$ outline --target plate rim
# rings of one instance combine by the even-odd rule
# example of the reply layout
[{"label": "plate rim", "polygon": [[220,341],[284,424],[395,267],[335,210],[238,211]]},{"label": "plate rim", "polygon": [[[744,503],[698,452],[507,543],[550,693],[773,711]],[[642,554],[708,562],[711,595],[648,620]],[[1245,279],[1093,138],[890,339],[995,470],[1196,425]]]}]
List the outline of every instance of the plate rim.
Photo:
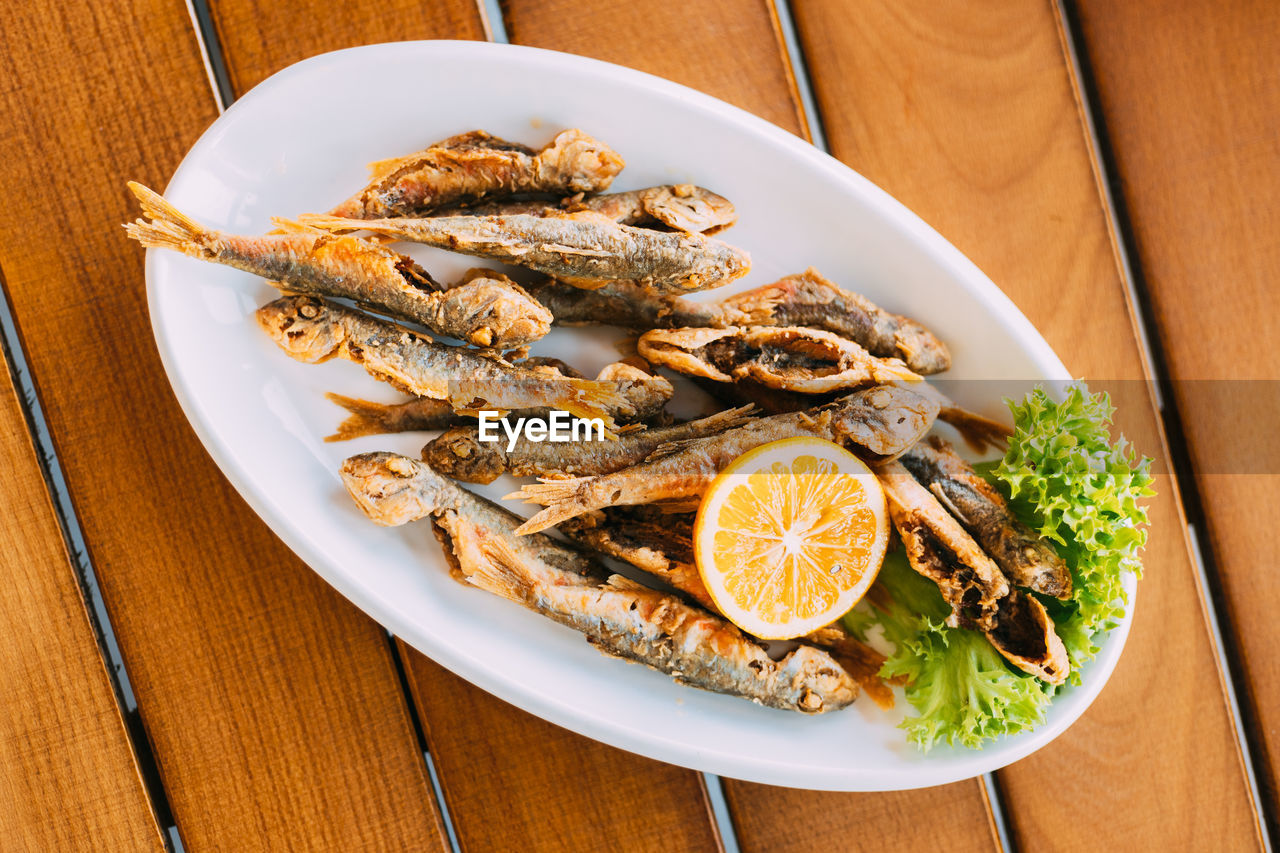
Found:
[{"label": "plate rim", "polygon": [[[147,302],[152,328],[167,379],[191,427],[224,476],[267,526],[312,570],[367,615],[413,647],[458,676],[510,704],[583,735],[624,750],[691,769],[742,780],[814,790],[871,792],[916,789],[960,781],[1005,767],[1046,746],[1074,724],[1107,684],[1127,642],[1136,604],[1136,584],[1130,576],[1125,583],[1129,598],[1123,619],[1103,640],[1099,654],[1089,665],[1090,684],[1076,687],[1085,694],[1071,711],[1034,730],[1014,736],[1016,743],[991,762],[983,762],[977,749],[971,762],[947,764],[927,772],[928,756],[902,770],[877,769],[873,781],[855,767],[813,767],[692,747],[663,738],[659,733],[583,714],[548,691],[530,690],[507,680],[478,656],[420,630],[414,620],[402,620],[375,601],[369,586],[346,582],[342,575],[328,571],[325,555],[263,496],[255,491],[232,450],[204,415],[203,407],[181,379],[178,356],[168,330],[161,322],[161,296],[155,269],[156,250],[148,249],[145,265]],[[260,82],[218,116],[186,153],[166,186],[166,196],[181,182],[186,167],[215,145],[246,105],[319,65],[401,53],[428,62],[462,58],[482,61],[496,54],[523,54],[529,62],[575,67],[660,96],[683,101],[787,149],[853,193],[863,196],[875,211],[909,234],[1008,327],[1049,382],[1070,381],[1071,374],[1044,338],[1006,294],[963,253],[915,213],[865,177],[804,140],[755,115],[715,97],[649,73],[590,58],[541,48],[481,41],[419,40],[363,45],[319,54],[292,64]]]}]

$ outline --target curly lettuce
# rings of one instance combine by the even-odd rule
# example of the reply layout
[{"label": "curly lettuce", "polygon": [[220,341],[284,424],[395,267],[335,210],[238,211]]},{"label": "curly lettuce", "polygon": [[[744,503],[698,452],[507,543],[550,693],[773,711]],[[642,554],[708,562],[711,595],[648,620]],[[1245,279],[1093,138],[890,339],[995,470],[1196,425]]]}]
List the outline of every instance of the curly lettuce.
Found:
[{"label": "curly lettuce", "polygon": [[[1066,602],[1038,595],[1053,619],[1071,659],[1073,684],[1079,681],[1077,666],[1097,655],[1097,640],[1117,623],[1127,606],[1124,575],[1141,573],[1138,553],[1146,540],[1147,513],[1138,501],[1153,494],[1149,459],[1137,456],[1122,437],[1113,443],[1108,428],[1114,410],[1106,394],[1090,394],[1082,384],[1072,386],[1059,403],[1037,388],[1020,403],[1008,401],[1016,428],[1007,453],[999,463],[976,466],[1009,500],[1012,511],[1055,546],[1073,572],[1073,596]],[[913,571],[900,550],[887,557],[877,581],[888,596],[871,597],[877,604],[863,603],[844,618],[849,629],[862,638],[878,629],[895,648],[881,670],[882,676],[906,681],[905,696],[914,711],[902,722],[910,740],[925,751],[939,743],[976,747],[997,736],[1029,730],[1041,723],[1056,688],[1009,665],[980,632],[945,626],[948,608],[934,584]]]},{"label": "curly lettuce", "polygon": [[1014,513],[1053,544],[1073,573],[1073,591],[1071,601],[1044,600],[1071,659],[1074,683],[1078,683],[1077,666],[1093,658],[1099,650],[1094,638],[1112,629],[1126,611],[1127,597],[1123,584],[1126,575],[1141,576],[1140,551],[1146,542],[1147,511],[1138,501],[1154,495],[1149,458],[1138,456],[1122,436],[1113,443],[1108,427],[1115,411],[1106,393],[1090,394],[1082,383],[1071,385],[1061,402],[1055,402],[1042,388],[1030,392],[1021,405],[1009,402],[1016,430],[1003,461],[991,472],[995,483],[1005,494]]},{"label": "curly lettuce", "polygon": [[892,599],[878,602],[881,606],[861,605],[844,618],[846,626],[864,640],[875,624],[896,649],[881,669],[882,678],[905,681],[905,698],[916,712],[902,722],[909,741],[926,751],[939,742],[975,748],[1000,735],[1026,731],[1043,722],[1045,709],[1051,696],[1047,685],[1035,678],[1010,668],[982,633],[944,625],[949,610],[936,586],[911,569],[902,550],[888,554],[878,579]]}]

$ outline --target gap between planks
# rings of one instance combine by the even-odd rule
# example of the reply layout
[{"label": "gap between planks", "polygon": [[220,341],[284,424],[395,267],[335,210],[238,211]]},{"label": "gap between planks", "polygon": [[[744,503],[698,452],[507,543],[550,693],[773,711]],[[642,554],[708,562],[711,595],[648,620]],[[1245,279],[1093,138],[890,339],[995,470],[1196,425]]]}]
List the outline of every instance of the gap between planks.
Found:
[{"label": "gap between planks", "polygon": [[156,821],[162,832],[162,840],[168,849],[180,853],[183,849],[170,804],[159,774],[156,758],[142,724],[132,687],[120,653],[115,633],[103,602],[97,578],[70,495],[33,380],[10,303],[7,283],[0,269],[0,356],[6,360],[36,457],[75,576],[89,619],[91,630],[104,661],[114,697],[121,714],[125,732]]},{"label": "gap between planks", "polygon": [[1197,531],[1205,529],[1206,511],[1200,496],[1164,348],[1154,318],[1150,293],[1140,262],[1133,227],[1118,179],[1115,154],[1110,142],[1075,4],[1069,0],[1053,0],[1061,25],[1063,42],[1077,82],[1076,91],[1091,142],[1098,183],[1106,208],[1120,270],[1127,289],[1135,327],[1145,360],[1170,462],[1180,495],[1183,520],[1224,694],[1227,699],[1264,848],[1272,850],[1271,838],[1280,826],[1280,816],[1272,812],[1269,799],[1261,796],[1260,779],[1274,786],[1275,781],[1260,744],[1256,743],[1258,723],[1240,694],[1248,680],[1241,664],[1236,630],[1230,621],[1211,541],[1199,537]]}]

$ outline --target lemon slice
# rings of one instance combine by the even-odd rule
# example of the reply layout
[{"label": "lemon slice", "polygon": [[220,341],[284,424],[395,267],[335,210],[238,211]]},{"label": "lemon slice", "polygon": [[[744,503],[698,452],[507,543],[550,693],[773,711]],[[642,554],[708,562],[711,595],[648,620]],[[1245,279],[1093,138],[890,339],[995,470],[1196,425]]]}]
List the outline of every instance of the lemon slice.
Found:
[{"label": "lemon slice", "polygon": [[694,543],[696,562],[703,582],[720,611],[743,630],[763,639],[785,639],[804,635],[837,619],[861,599],[879,571],[888,544],[888,517],[885,496],[874,474],[858,458],[834,443],[811,437],[796,437],[769,443],[741,455],[716,477],[702,499],[695,522]]}]

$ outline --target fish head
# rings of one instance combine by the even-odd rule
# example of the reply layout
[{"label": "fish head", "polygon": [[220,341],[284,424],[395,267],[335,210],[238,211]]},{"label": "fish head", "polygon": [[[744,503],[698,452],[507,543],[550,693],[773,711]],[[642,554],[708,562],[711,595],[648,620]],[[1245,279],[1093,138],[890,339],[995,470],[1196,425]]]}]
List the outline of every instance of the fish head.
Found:
[{"label": "fish head", "polygon": [[505,472],[507,465],[504,447],[505,440],[481,442],[479,431],[472,427],[464,426],[449,429],[426,445],[422,451],[422,459],[434,470],[444,475],[474,483],[489,483]]},{"label": "fish head", "polygon": [[375,523],[384,526],[398,526],[434,513],[440,506],[448,484],[427,466],[408,457],[388,452],[374,452],[353,456],[344,461],[340,469],[342,481],[358,507]]},{"label": "fish head", "polygon": [[937,401],[909,389],[892,385],[877,385],[840,398],[816,410],[815,417],[831,417],[831,430],[841,444],[852,445],[854,452],[870,461],[887,461],[895,458],[917,443],[931,427],[938,415],[939,405]]},{"label": "fish head", "polygon": [[307,363],[323,362],[336,354],[345,337],[344,328],[327,302],[313,297],[296,295],[279,298],[258,309],[256,316],[259,324],[284,351],[295,359]]},{"label": "fish head", "polygon": [[485,271],[481,275],[472,271],[464,282],[446,290],[441,297],[440,310],[449,329],[475,346],[505,349],[520,346],[542,338],[549,332],[553,318],[551,312],[516,283],[502,274]]}]

